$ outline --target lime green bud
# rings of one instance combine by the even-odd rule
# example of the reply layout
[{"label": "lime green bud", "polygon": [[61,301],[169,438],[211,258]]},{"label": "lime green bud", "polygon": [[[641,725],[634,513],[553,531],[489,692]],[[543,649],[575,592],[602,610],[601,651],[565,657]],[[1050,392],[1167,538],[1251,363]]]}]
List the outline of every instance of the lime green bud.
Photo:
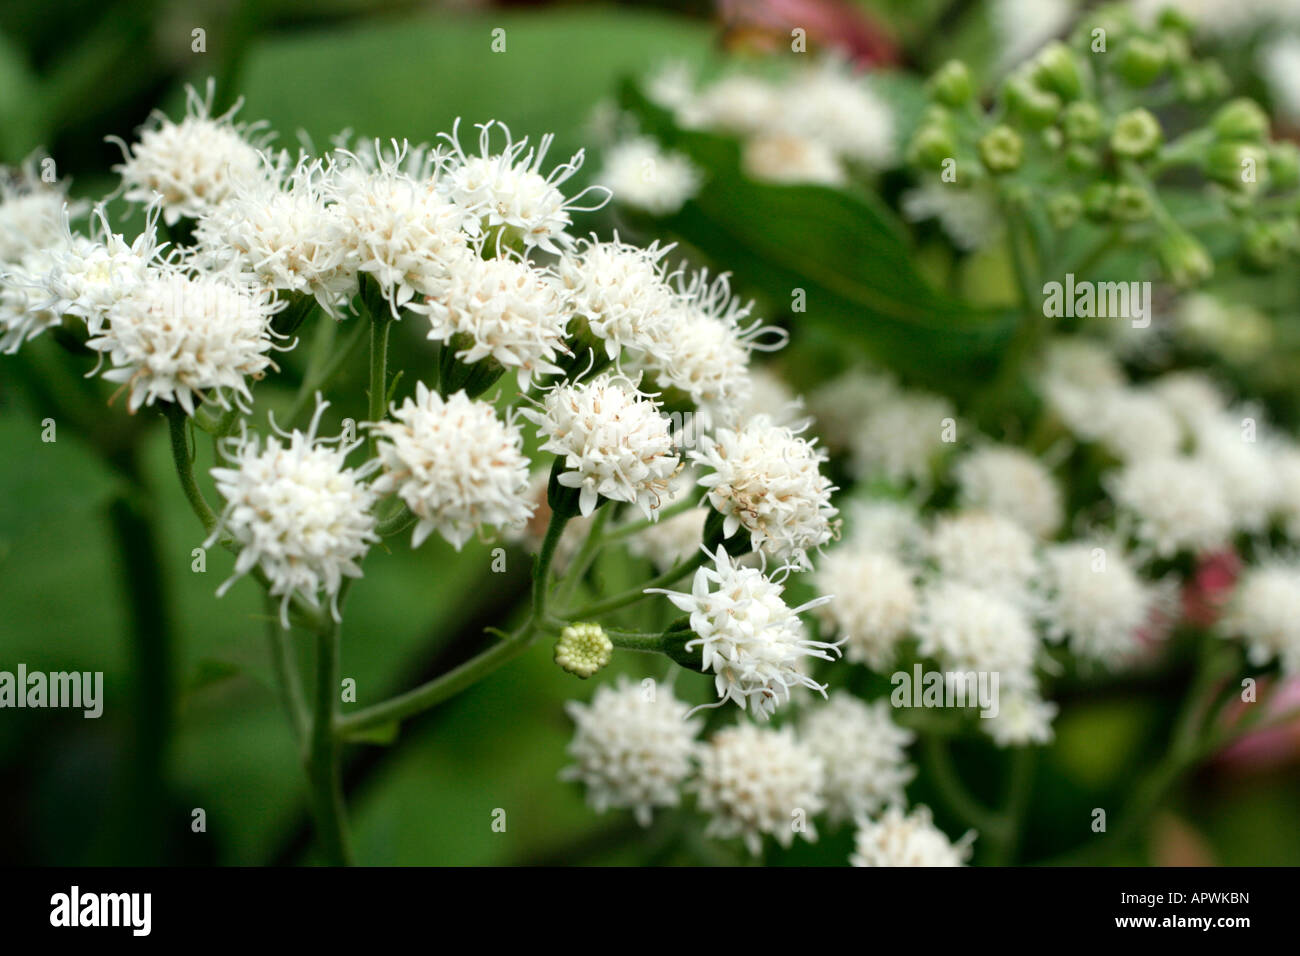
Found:
[{"label": "lime green bud", "polygon": [[1068,105],[1063,112],[1061,123],[1064,134],[1070,141],[1083,143],[1092,142],[1099,138],[1103,131],[1102,115],[1096,105],[1087,101],[1076,101]]},{"label": "lime green bud", "polygon": [[1180,231],[1165,233],[1157,245],[1157,256],[1169,280],[1178,286],[1184,288],[1196,285],[1210,277],[1214,270],[1213,262],[1204,246],[1190,234]]},{"label": "lime green bud", "polygon": [[1084,88],[1083,69],[1077,54],[1062,42],[1051,42],[1035,57],[1033,65],[1033,78],[1038,86],[1057,95],[1066,101],[1076,100],[1082,93]]},{"label": "lime green bud", "polygon": [[1297,233],[1297,223],[1293,220],[1278,220],[1278,221],[1254,223],[1246,231],[1243,237],[1242,259],[1247,268],[1257,271],[1271,271],[1279,265],[1286,254],[1295,248]]},{"label": "lime green bud", "polygon": [[1277,185],[1283,188],[1290,188],[1300,183],[1300,149],[1292,142],[1280,142],[1270,145],[1268,152],[1268,163],[1271,180]]},{"label": "lime green bud", "polygon": [[1162,137],[1162,132],[1158,119],[1147,110],[1138,108],[1125,113],[1117,118],[1111,133],[1110,144],[1113,151],[1119,155],[1132,158],[1142,158],[1152,155],[1159,147]]},{"label": "lime green bud", "polygon": [[580,623],[564,627],[554,647],[554,660],[562,669],[586,680],[609,664],[614,646],[597,623]]},{"label": "lime green bud", "polygon": [[937,125],[928,125],[920,128],[913,136],[908,148],[908,160],[915,166],[926,169],[934,169],[940,167],[945,160],[954,156],[956,148],[952,134],[947,128]]},{"label": "lime green bud", "polygon": [[978,147],[981,158],[986,167],[994,174],[1012,172],[1020,166],[1023,156],[1023,141],[1017,133],[1006,125],[999,125],[986,134],[979,142]]},{"label": "lime green bud", "polygon": [[960,107],[969,102],[973,94],[973,88],[969,70],[961,60],[950,60],[938,69],[929,80],[927,87],[930,96],[937,102],[950,107]]},{"label": "lime green bud", "polygon": [[1165,6],[1157,16],[1156,25],[1163,30],[1175,31],[1185,36],[1192,36],[1197,28],[1194,19],[1180,9],[1170,6]]},{"label": "lime green bud", "polygon": [[1031,128],[1036,129],[1046,127],[1055,121],[1061,109],[1062,103],[1061,98],[1052,92],[1039,88],[1021,74],[1008,80],[1003,88],[1003,98],[1010,113]]},{"label": "lime green bud", "polygon": [[1211,146],[1206,154],[1205,173],[1207,177],[1242,194],[1252,195],[1259,191],[1268,179],[1269,165],[1269,154],[1262,146],[1241,142],[1220,142]]},{"label": "lime green bud", "polygon": [[1100,157],[1095,149],[1081,144],[1075,144],[1066,151],[1066,162],[1069,169],[1075,172],[1092,172],[1100,167]]},{"label": "lime green bud", "polygon": [[1131,184],[1121,184],[1116,186],[1111,198],[1110,211],[1111,218],[1119,222],[1137,222],[1145,220],[1151,215],[1154,205],[1151,197],[1145,189]]},{"label": "lime green bud", "polygon": [[1192,54],[1191,46],[1187,36],[1181,33],[1173,31],[1164,31],[1161,36],[1160,40],[1165,52],[1167,62],[1174,66],[1181,66],[1190,63]]},{"label": "lime green bud", "polygon": [[1125,43],[1119,52],[1116,70],[1119,76],[1128,84],[1134,87],[1145,87],[1154,81],[1165,69],[1168,64],[1167,50],[1163,44],[1135,35]]},{"label": "lime green bud", "polygon": [[1062,231],[1069,229],[1078,221],[1083,212],[1083,203],[1079,196],[1070,192],[1059,192],[1049,198],[1046,206],[1048,218],[1053,228]]},{"label": "lime green bud", "polygon": [[1093,221],[1105,221],[1109,219],[1114,196],[1115,188],[1113,184],[1104,181],[1100,181],[1090,185],[1085,191],[1083,197],[1083,205],[1085,214]]},{"label": "lime green bud", "polygon": [[1236,140],[1260,142],[1266,138],[1270,127],[1269,117],[1261,107],[1252,99],[1242,97],[1230,101],[1218,110],[1211,121],[1211,126],[1216,137],[1223,140]]}]

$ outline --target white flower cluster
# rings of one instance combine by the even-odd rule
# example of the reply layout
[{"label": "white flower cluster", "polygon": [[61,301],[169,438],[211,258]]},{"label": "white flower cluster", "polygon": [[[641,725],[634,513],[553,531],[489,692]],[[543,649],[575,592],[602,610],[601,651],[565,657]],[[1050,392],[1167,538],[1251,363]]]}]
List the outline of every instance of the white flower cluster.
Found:
[{"label": "white flower cluster", "polygon": [[885,169],[896,159],[895,122],[889,106],[873,91],[869,81],[854,75],[845,64],[825,59],[776,79],[745,72],[731,72],[701,84],[680,64],[669,64],[646,81],[646,93],[661,106],[672,111],[679,125],[691,129],[705,129],[741,138],[745,173],[756,180],[789,183],[817,183],[836,186],[846,182],[852,169]]}]

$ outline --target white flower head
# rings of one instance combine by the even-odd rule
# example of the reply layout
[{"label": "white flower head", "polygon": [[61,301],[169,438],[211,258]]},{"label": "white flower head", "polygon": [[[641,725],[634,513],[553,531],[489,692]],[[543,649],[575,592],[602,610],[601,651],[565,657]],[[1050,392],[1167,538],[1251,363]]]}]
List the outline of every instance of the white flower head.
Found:
[{"label": "white flower head", "polygon": [[1039,569],[1034,538],[1018,524],[1006,517],[982,511],[964,511],[942,517],[935,522],[927,542],[926,550],[942,578],[976,586],[1018,603],[1026,601],[1029,586]]},{"label": "white flower head", "polygon": [[884,552],[904,561],[918,560],[922,553],[927,533],[914,506],[904,501],[886,498],[853,499],[848,507],[846,520],[849,531],[849,541],[856,546]]},{"label": "white flower head", "polygon": [[937,659],[944,667],[956,672],[997,673],[1003,690],[1031,686],[1038,642],[1026,614],[1016,605],[997,595],[961,582],[941,580],[924,588],[914,625],[921,655]]},{"label": "white flower head", "polygon": [[675,246],[660,247],[656,242],[644,248],[619,241],[616,236],[615,241],[577,240],[574,248],[561,257],[557,266],[559,279],[570,295],[574,314],[585,320],[592,334],[604,341],[608,357],[616,360],[624,348],[638,356],[656,347],[668,337],[676,302],[675,293],[669,284],[664,258]]},{"label": "white flower head", "polygon": [[896,725],[891,718],[889,702],[883,699],[868,704],[843,691],[831,693],[827,702],[811,709],[799,724],[799,736],[823,762],[825,769],[824,795],[828,814],[834,823],[876,813],[883,807],[904,801],[904,786],[914,777],[915,769],[908,763],[906,749],[914,737],[912,732]]},{"label": "white flower head", "polygon": [[470,237],[465,233],[466,212],[443,196],[438,189],[436,158],[430,159],[421,147],[393,141],[388,150],[375,143],[372,152],[364,155],[338,148],[330,157],[322,183],[323,193],[343,226],[342,241],[347,254],[346,269],[372,275],[396,319],[413,297],[438,295],[454,264],[459,265]]},{"label": "white flower head", "polygon": [[742,838],[751,855],[760,854],[764,834],[773,836],[784,848],[792,844],[796,831],[809,841],[817,839],[812,817],[822,809],[823,762],[808,746],[797,739],[792,728],[771,729],[744,722],[718,731],[700,750],[700,767],[695,787],[699,809],[711,816],[705,835],[723,839]]},{"label": "white flower head", "polygon": [[1188,434],[1194,434],[1203,423],[1217,418],[1227,411],[1229,402],[1220,385],[1202,371],[1181,370],[1162,375],[1151,383],[1151,391],[1161,399],[1169,410],[1180,422]]},{"label": "white flower head", "polygon": [[313,296],[324,310],[337,319],[357,288],[356,272],[349,266],[349,225],[338,209],[327,205],[325,173],[320,161],[304,156],[289,170],[286,162],[263,155],[264,175],[234,190],[223,203],[204,212],[195,229],[197,260],[207,268],[236,268],[258,278],[268,289]]},{"label": "white flower head", "polygon": [[51,160],[34,154],[23,163],[22,168],[11,172],[0,167],[0,270],[7,264],[16,264],[28,253],[55,247],[66,238],[68,216],[74,218],[84,213],[85,205],[81,203],[68,203],[65,184],[51,184],[43,180],[38,165]]},{"label": "white flower head", "polygon": [[[459,119],[450,133],[441,134],[450,147],[449,161],[440,181],[441,192],[489,231],[497,230],[497,240],[507,244],[516,238],[526,250],[536,247],[557,255],[570,241],[571,212],[599,210],[608,200],[608,189],[592,185],[570,199],[560,189],[581,167],[585,155],[582,149],[546,175],[541,170],[554,135],[544,135],[536,147],[530,147],[527,137],[515,142],[505,124],[493,120],[477,125],[479,132],[479,154],[468,155],[459,141]],[[506,142],[500,152],[492,152],[493,129],[501,129]],[[594,198],[594,205],[579,205],[590,192]]]},{"label": "white flower head", "polygon": [[1300,567],[1294,561],[1274,560],[1246,569],[1238,583],[1221,618],[1219,629],[1224,635],[1237,638],[1245,644],[1250,662],[1254,667],[1264,667],[1276,659],[1284,675],[1300,675]]},{"label": "white flower head", "polygon": [[562,457],[564,468],[557,480],[563,487],[580,489],[579,508],[583,516],[591,515],[601,497],[635,504],[648,519],[655,515],[667,497],[668,485],[679,464],[667,418],[661,415],[656,403],[624,378],[607,374],[588,382],[559,385],[546,393],[539,409],[525,409],[522,414],[537,425],[544,441],[540,450]]},{"label": "white flower head", "polygon": [[1129,661],[1140,649],[1140,631],[1149,621],[1157,600],[1157,592],[1139,578],[1129,559],[1118,546],[1107,546],[1098,541],[1075,541],[1049,547],[1044,554],[1043,599],[1041,609],[1047,627],[1046,636],[1051,641],[1068,641],[1071,653],[1113,669]]},{"label": "white flower head", "polygon": [[794,133],[773,131],[756,135],[745,142],[742,155],[742,166],[747,175],[758,181],[798,184],[807,183],[835,186],[843,185],[847,178],[846,171],[831,147],[822,139]]},{"label": "white flower head", "polygon": [[677,111],[677,118],[684,127],[698,129],[712,129],[735,134],[749,134],[759,132],[779,122],[782,106],[778,85],[757,76],[737,71],[720,77],[680,106]]},{"label": "white flower head", "polygon": [[985,445],[962,457],[953,468],[961,502],[967,507],[985,510],[1012,520],[1037,538],[1049,538],[1057,531],[1064,519],[1060,488],[1048,469],[1036,458],[1019,448],[1000,445]]},{"label": "white flower head", "polygon": [[779,106],[775,118],[775,128],[819,140],[844,161],[872,169],[888,167],[896,158],[895,125],[892,112],[887,103],[873,92],[868,83],[860,76],[855,76],[847,65],[833,60],[827,60],[814,67],[797,71],[781,89]]},{"label": "white flower head", "polygon": [[714,566],[697,569],[690,594],[652,589],[667,596],[674,605],[690,615],[690,625],[695,637],[685,644],[686,652],[700,647],[703,671],[713,671],[720,705],[730,700],[761,717],[770,716],[780,704],[788,702],[793,687],[805,687],[824,694],[826,688],[801,671],[804,657],[832,660],[838,655],[837,645],[808,639],[799,615],[832,599],[827,595],[793,609],[782,598],[784,588],[756,568],[736,566],[720,544],[713,558]]},{"label": "white flower head", "polygon": [[125,383],[129,390],[128,409],[133,412],[160,399],[177,403],[190,415],[197,401],[208,397],[229,408],[228,394],[237,406],[245,409],[251,401],[247,378],[259,379],[275,364],[269,354],[274,346],[269,320],[279,307],[268,290],[251,285],[235,274],[221,273],[190,275],[170,269],[154,272],[123,295],[109,311],[107,326],[86,345],[106,355],[113,367],[103,373],[106,380]]},{"label": "white flower head", "polygon": [[1281,494],[1272,449],[1272,439],[1257,428],[1255,417],[1244,409],[1233,415],[1225,413],[1202,421],[1196,430],[1194,458],[1217,477],[1235,529],[1255,533],[1265,530]]},{"label": "white flower head", "polygon": [[855,849],[850,861],[854,867],[958,867],[966,865],[974,838],[973,830],[954,843],[934,825],[928,806],[917,806],[907,815],[898,804],[887,808],[876,821],[861,819],[855,838]]},{"label": "white flower head", "polygon": [[664,149],[650,136],[636,136],[619,142],[608,149],[597,180],[608,189],[616,202],[659,216],[667,216],[676,212],[699,191],[702,178],[694,164],[684,154]]},{"label": "white flower head", "polygon": [[982,716],[978,721],[980,729],[990,736],[999,747],[1018,747],[1049,744],[1055,736],[1052,723],[1058,711],[1057,704],[1042,699],[1035,690],[1017,689],[999,695],[997,714],[987,717]]},{"label": "white flower head", "polygon": [[936,462],[948,445],[944,437],[954,421],[952,404],[945,398],[925,392],[907,391],[883,398],[861,418],[851,440],[851,468],[858,479],[881,477],[896,483],[914,482],[924,485],[931,480]]},{"label": "white flower head", "polygon": [[675,698],[669,687],[648,682],[631,684],[622,676],[615,687],[599,686],[590,704],[568,702],[565,708],[577,727],[567,751],[575,762],[561,773],[562,779],[579,781],[586,789],[587,802],[598,814],[612,808],[631,809],[641,826],[649,825],[655,809],[679,805],[682,787],[691,773],[700,721],[688,719],[688,706]]},{"label": "white flower head", "polygon": [[17,262],[8,264],[0,263],[0,353],[13,354],[26,342],[59,325],[64,317],[49,292],[49,278],[57,269],[56,253],[49,249],[33,249],[22,254]]},{"label": "white flower head", "polygon": [[169,226],[184,218],[196,219],[264,175],[258,148],[265,145],[264,124],[244,124],[233,121],[242,101],[220,116],[211,115],[215,86],[210,79],[204,97],[188,85],[186,115],[178,124],[156,111],[131,145],[118,140],[125,161],[113,168],[121,176],[125,200],[147,205],[161,196],[162,216]]},{"label": "white flower head", "polygon": [[869,537],[855,534],[850,540],[828,551],[814,571],[813,581],[819,593],[835,595],[835,599],[817,609],[817,615],[829,632],[847,637],[845,653],[848,660],[880,670],[887,668],[894,659],[898,643],[908,632],[917,604],[915,573],[890,552],[875,547]]},{"label": "white flower head", "polygon": [[694,461],[710,470],[698,481],[707,491],[710,503],[724,518],[723,532],[726,538],[743,528],[750,538],[753,550],[800,567],[810,567],[808,552],[818,550],[835,536],[837,510],[831,503],[831,493],[836,490],[820,471],[825,456],[814,442],[760,415],[740,428],[719,428],[714,436],[700,436],[700,448],[688,453]]},{"label": "white flower head", "polygon": [[117,304],[154,274],[154,269],[165,264],[162,252],[166,244],[159,244],[156,227],[160,206],[156,203],[149,208],[144,229],[129,245],[122,235],[113,232],[102,205],[96,207],[91,218],[91,231],[88,237],[71,231],[69,222],[65,217],[63,240],[49,252],[54,265],[44,283],[52,300],[51,310],[56,314],[76,316],[84,321],[91,336],[100,334],[109,315]]},{"label": "white flower head", "polygon": [[455,350],[455,358],[467,365],[487,360],[515,373],[520,390],[527,390],[536,378],[562,372],[555,360],[568,351],[564,338],[573,312],[565,290],[551,273],[510,255],[485,259],[468,251],[457,256],[438,294],[410,305],[412,311],[426,315],[430,323],[428,338]]},{"label": "white flower head", "polygon": [[1272,463],[1274,471],[1277,496],[1275,503],[1275,510],[1285,532],[1294,542],[1300,542],[1300,448],[1291,442],[1279,441],[1272,448]]},{"label": "white flower head", "polygon": [[888,372],[857,367],[849,370],[817,386],[809,395],[809,408],[816,422],[816,429],[833,451],[849,450],[854,446],[863,421],[876,405],[897,394],[897,383]]},{"label": "white flower head", "polygon": [[750,399],[752,388],[749,372],[750,350],[773,351],[783,347],[788,337],[784,331],[749,318],[753,303],[743,303],[733,296],[728,273],[711,278],[706,268],[688,277],[677,273],[677,304],[662,335],[640,362],[665,390],[690,400],[704,429],[734,424]]},{"label": "white flower head", "polygon": [[1138,540],[1163,557],[1170,557],[1181,551],[1202,552],[1217,548],[1229,539],[1232,528],[1232,517],[1219,479],[1205,464],[1183,456],[1140,458],[1109,477],[1109,491],[1122,513],[1132,521]]},{"label": "white flower head", "polygon": [[529,463],[523,452],[523,438],[514,422],[500,420],[490,404],[469,399],[462,390],[445,399],[419,382],[414,396],[392,410],[393,419],[370,424],[380,437],[376,449],[384,470],[372,488],[379,495],[396,493],[418,520],[412,536],[412,547],[418,547],[435,529],[458,550],[480,526],[519,527],[528,521],[533,509],[525,496],[529,483]]},{"label": "white flower head", "polygon": [[373,460],[360,468],[348,468],[346,459],[361,443],[345,444],[341,439],[325,440],[316,436],[321,417],[328,404],[319,400],[308,431],[278,432],[262,443],[256,435],[245,434],[227,444],[226,455],[231,467],[212,468],[212,475],[226,505],[206,546],[211,546],[221,534],[229,534],[240,548],[233,575],[217,592],[220,597],[239,578],[259,565],[269,581],[269,594],[281,598],[281,623],[288,628],[288,604],[295,596],[318,608],[322,591],[329,597],[332,615],[338,620],[337,597],[344,578],[362,576],[359,563],[377,537],[372,507],[377,499],[373,487],[364,480],[379,464]]},{"label": "white flower head", "polygon": [[973,186],[969,188],[957,188],[936,176],[924,179],[919,185],[905,191],[901,196],[901,207],[904,218],[911,222],[918,222],[934,219],[947,237],[959,250],[970,252],[989,247],[1001,239],[1005,232],[1005,226],[998,210],[996,197],[992,190]]},{"label": "white flower head", "polygon": [[1135,388],[1097,389],[1075,407],[1076,416],[1066,423],[1082,438],[1099,443],[1121,461],[1127,462],[1142,458],[1164,457],[1177,453],[1183,442],[1183,431],[1179,422],[1162,399],[1148,390]]}]

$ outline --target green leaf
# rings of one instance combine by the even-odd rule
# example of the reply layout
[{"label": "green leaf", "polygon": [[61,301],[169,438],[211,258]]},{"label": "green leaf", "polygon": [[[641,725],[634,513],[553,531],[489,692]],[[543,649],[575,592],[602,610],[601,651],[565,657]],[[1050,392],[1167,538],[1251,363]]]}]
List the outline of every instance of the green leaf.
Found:
[{"label": "green leaf", "polygon": [[[643,72],[670,58],[696,60],[709,56],[711,31],[707,23],[654,13],[606,8],[533,12],[493,10],[488,16],[447,14],[362,25],[347,30],[298,34],[255,44],[248,54],[240,84],[247,103],[241,117],[266,120],[289,142],[301,127],[319,148],[346,127],[363,136],[409,138],[412,142],[429,139],[463,116],[462,140],[477,136],[472,124],[494,119],[507,123],[516,137],[556,133],[547,168],[588,144],[584,129],[593,106],[616,89],[619,78],[628,70]],[[504,31],[505,52],[493,52],[494,29]]]},{"label": "green leaf", "polygon": [[41,144],[44,134],[37,80],[30,70],[21,50],[6,36],[0,33],[0,162],[18,163]]},{"label": "green leaf", "polygon": [[742,172],[738,143],[715,135],[679,129],[667,112],[651,103],[630,80],[623,85],[622,100],[649,132],[702,167],[708,179],[698,195],[678,213],[664,220],[664,225],[776,303],[790,302],[796,288],[806,292],[806,314],[796,314],[793,321],[814,323],[833,333],[845,346],[862,350],[917,382],[951,393],[963,393],[991,375],[1015,325],[1010,311],[978,310],[933,288],[918,269],[900,224],[879,199],[865,189],[834,189],[817,185],[779,185],[752,181]]}]

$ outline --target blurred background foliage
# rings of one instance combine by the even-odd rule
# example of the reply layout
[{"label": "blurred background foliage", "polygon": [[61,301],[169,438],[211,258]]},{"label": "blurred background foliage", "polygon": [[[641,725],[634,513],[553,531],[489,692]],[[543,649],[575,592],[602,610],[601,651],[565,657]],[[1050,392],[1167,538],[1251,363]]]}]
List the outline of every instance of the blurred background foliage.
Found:
[{"label": "blurred background foliage", "polygon": [[[805,388],[859,350],[885,356],[910,379],[957,395],[992,374],[1007,333],[1005,267],[981,263],[979,295],[939,292],[887,206],[874,194],[751,184],[737,174],[734,144],[675,130],[626,81],[671,58],[706,67],[738,44],[709,2],[546,5],[544,9],[351,0],[198,1],[7,0],[0,8],[0,160],[14,164],[43,146],[80,196],[110,191],[119,150],[103,137],[129,136],[155,106],[177,115],[184,83],[217,77],[219,101],[246,98],[242,118],[267,120],[284,145],[303,132],[319,149],[344,128],[366,136],[429,139],[459,116],[468,124],[496,117],[521,136],[554,132],[557,161],[589,142],[593,108],[617,99],[721,181],[665,225],[698,258],[735,272],[743,290],[784,322],[790,288],[817,286],[819,275],[848,277],[816,298],[824,306],[801,317],[780,371]],[[24,348],[24,370],[0,363],[0,668],[104,671],[106,707],[97,722],[71,712],[5,711],[0,722],[0,861],[7,863],[155,862],[252,864],[312,861],[303,774],[269,674],[265,612],[250,581],[217,602],[212,592],[231,570],[231,556],[214,549],[203,574],[190,570],[202,534],[172,478],[165,429],[145,412],[120,445],[60,421],[57,443],[40,441],[50,390],[69,406],[100,410],[108,392],[46,337]],[[571,729],[561,703],[594,690],[554,666],[543,647],[407,726],[392,747],[350,747],[345,775],[358,858],[364,864],[733,863],[732,848],[707,845],[669,820],[642,836],[626,814],[591,815],[577,788],[557,781]],[[374,550],[345,617],[342,668],[368,703],[450,668],[482,647],[484,625],[504,625],[527,584],[528,557],[511,549],[505,573],[493,573],[488,546],[473,542],[458,556],[435,536],[419,552]],[[1122,808],[1135,775],[1162,747],[1179,685],[1134,688],[1121,683],[1073,698],[1057,725],[1058,739],[1039,764],[1023,858],[1045,859],[1087,840],[1090,807]],[[1300,863],[1300,780],[1294,768],[1244,776],[1207,769],[1177,794],[1117,862]],[[860,5],[889,43],[893,67],[870,80],[895,108],[903,141],[923,104],[918,77],[953,54],[987,66],[992,43],[982,4],[960,0],[881,0]],[[842,865],[851,839],[846,830],[787,852],[771,850],[768,861]],[[286,415],[301,374],[302,348],[286,357],[285,373],[258,386],[258,407]],[[986,747],[956,756],[977,793],[996,800],[1001,755]],[[170,626],[178,638],[162,674],[138,666],[139,628]],[[152,548],[163,571],[163,600],[131,587],[138,548]],[[392,351],[400,369],[417,378],[429,355],[419,334],[406,327]],[[602,560],[598,572],[612,591],[650,574],[628,557]],[[646,224],[607,208],[582,226],[647,239]],[[679,673],[675,691],[693,701],[708,699],[707,679]],[[663,677],[659,665],[621,654],[611,671]],[[331,393],[361,395],[360,361]],[[490,31],[506,29],[506,53],[490,53]],[[954,834],[963,828],[936,804],[938,822]],[[206,833],[191,832],[193,809],[206,811]],[[507,811],[507,833],[492,830],[495,809]],[[205,52],[193,53],[193,29],[205,29]],[[102,451],[123,446],[133,449],[110,465]],[[212,448],[200,442],[198,467],[211,467]],[[929,802],[924,773],[911,796]],[[344,401],[334,416],[365,417]]]}]

